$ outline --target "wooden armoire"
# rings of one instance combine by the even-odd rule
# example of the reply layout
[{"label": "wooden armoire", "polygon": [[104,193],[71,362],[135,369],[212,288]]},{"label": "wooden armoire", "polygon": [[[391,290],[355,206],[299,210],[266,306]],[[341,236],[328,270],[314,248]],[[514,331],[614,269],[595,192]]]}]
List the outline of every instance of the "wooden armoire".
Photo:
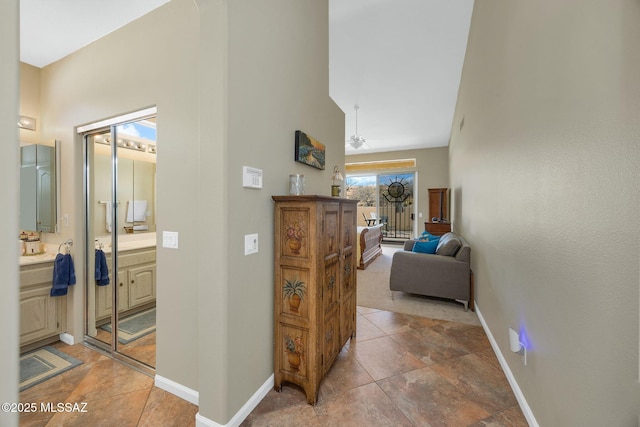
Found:
[{"label": "wooden armoire", "polygon": [[320,380],[327,373],[341,349],[349,338],[355,336],[356,296],[356,270],[357,264],[356,241],[357,201],[326,196],[304,195],[300,196],[272,196],[275,204],[274,333],[274,355],[275,389],[279,391],[285,381],[296,384],[303,389],[310,404],[316,404]]},{"label": "wooden armoire", "polygon": [[425,223],[425,231],[437,236],[440,236],[451,231],[451,223],[449,219],[449,188],[428,188],[429,200],[429,217]]}]

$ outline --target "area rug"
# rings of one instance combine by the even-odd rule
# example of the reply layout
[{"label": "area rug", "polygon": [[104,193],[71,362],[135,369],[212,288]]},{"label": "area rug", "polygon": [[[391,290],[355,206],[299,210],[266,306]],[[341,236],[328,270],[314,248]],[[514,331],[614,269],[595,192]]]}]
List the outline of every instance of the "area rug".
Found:
[{"label": "area rug", "polygon": [[[156,330],[156,307],[119,320],[118,335],[118,341],[122,344],[127,344],[153,332]],[[108,323],[100,327],[109,332],[112,330],[111,323]]]},{"label": "area rug", "polygon": [[357,304],[360,306],[401,313],[421,316],[430,318],[476,325],[480,325],[477,315],[470,310],[465,312],[462,304],[457,302],[443,299],[426,297],[399,292],[393,292],[393,300],[389,285],[390,270],[393,254],[399,250],[403,250],[403,246],[389,245],[382,244],[382,254],[364,270],[357,270]]},{"label": "area rug", "polygon": [[82,362],[50,346],[45,346],[20,357],[20,392],[69,370],[83,363]]}]

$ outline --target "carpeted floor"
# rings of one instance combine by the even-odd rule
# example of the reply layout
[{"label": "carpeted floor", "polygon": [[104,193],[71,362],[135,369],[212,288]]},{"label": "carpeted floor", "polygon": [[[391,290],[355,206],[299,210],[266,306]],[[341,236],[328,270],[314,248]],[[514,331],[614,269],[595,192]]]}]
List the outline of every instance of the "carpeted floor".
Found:
[{"label": "carpeted floor", "polygon": [[401,292],[396,292],[392,300],[392,293],[389,289],[389,277],[392,258],[394,253],[398,250],[402,250],[402,246],[394,245],[382,245],[382,254],[364,270],[357,270],[358,277],[357,304],[366,307],[426,317],[475,325],[480,325],[477,315],[470,310],[465,312],[462,304],[452,301],[408,294]]}]

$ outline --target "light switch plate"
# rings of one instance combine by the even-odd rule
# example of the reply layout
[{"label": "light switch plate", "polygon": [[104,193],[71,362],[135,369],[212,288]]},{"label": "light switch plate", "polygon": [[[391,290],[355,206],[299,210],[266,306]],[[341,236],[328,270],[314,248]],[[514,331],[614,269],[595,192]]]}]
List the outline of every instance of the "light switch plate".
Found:
[{"label": "light switch plate", "polygon": [[177,232],[163,231],[163,247],[166,248],[173,248],[177,249],[179,245],[178,244],[179,237]]},{"label": "light switch plate", "polygon": [[251,254],[258,253],[258,234],[249,234],[251,235],[246,235],[244,236],[245,240],[245,255],[249,255]]}]

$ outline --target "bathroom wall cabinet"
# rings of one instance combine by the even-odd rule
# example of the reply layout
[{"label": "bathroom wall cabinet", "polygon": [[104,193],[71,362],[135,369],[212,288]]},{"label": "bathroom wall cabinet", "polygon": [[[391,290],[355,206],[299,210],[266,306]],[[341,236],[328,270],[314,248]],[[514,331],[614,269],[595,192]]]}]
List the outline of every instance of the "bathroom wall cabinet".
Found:
[{"label": "bathroom wall cabinet", "polygon": [[52,287],[53,269],[53,261],[20,266],[20,339],[21,351],[26,351],[38,346],[48,339],[52,341],[58,340],[60,334],[66,330],[66,308],[67,296],[51,297],[50,292]]},{"label": "bathroom wall cabinet", "polygon": [[274,335],[275,389],[280,390],[284,382],[294,383],[302,387],[310,404],[315,404],[321,379],[329,370],[340,350],[349,338],[355,336],[357,255],[356,251],[357,201],[323,196],[272,196],[275,202]]},{"label": "bathroom wall cabinet", "polygon": [[[156,248],[143,248],[129,251],[119,251],[119,269],[116,283],[118,287],[118,309],[120,313],[129,312],[155,302],[156,298]],[[96,320],[110,319],[112,304],[112,286],[114,282],[112,273],[110,272],[110,284],[105,286],[98,286],[96,294]],[[107,262],[110,267],[112,260],[111,254],[107,254]]]}]

